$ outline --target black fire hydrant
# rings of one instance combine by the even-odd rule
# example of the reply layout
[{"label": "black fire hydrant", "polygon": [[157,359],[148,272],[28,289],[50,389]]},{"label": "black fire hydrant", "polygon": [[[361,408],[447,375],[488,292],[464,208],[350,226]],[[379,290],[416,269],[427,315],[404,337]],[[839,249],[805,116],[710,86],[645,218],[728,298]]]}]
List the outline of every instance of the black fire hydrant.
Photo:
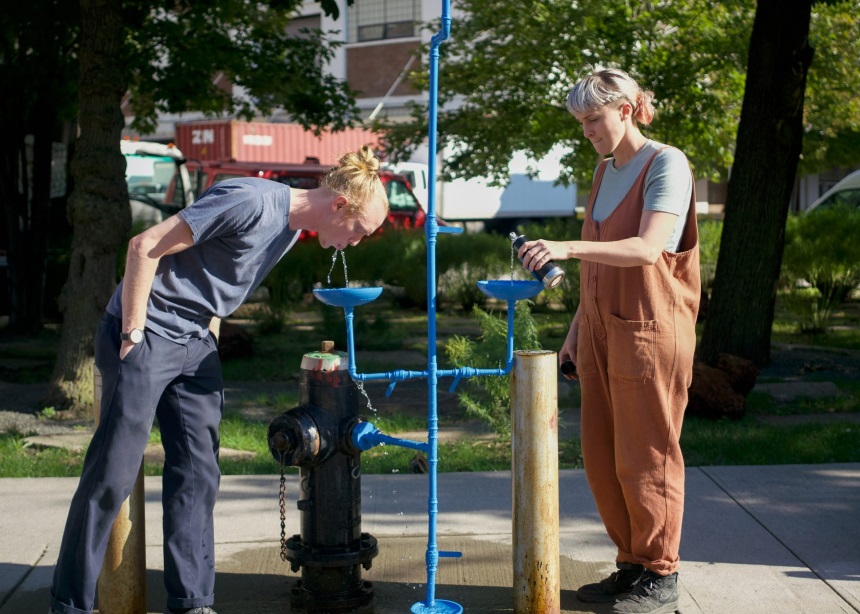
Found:
[{"label": "black fire hydrant", "polygon": [[361,530],[360,451],[349,441],[352,430],[359,422],[359,389],[348,373],[349,359],[345,353],[333,351],[333,342],[323,342],[323,351],[305,354],[301,363],[299,405],[275,418],[268,428],[268,445],[275,459],[285,466],[300,467],[300,493],[297,506],[301,513],[301,533],[286,540],[285,555],[295,573],[301,569],[301,578],[291,590],[290,603],[293,610],[311,613],[372,612],[373,584],[361,579],[361,568],[369,569],[378,552],[377,539]]}]

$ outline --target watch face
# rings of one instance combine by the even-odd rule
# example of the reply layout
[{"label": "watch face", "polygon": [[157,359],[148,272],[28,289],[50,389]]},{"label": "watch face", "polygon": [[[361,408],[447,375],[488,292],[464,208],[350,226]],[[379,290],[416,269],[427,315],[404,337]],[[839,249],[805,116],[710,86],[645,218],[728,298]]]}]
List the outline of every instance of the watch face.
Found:
[{"label": "watch face", "polygon": [[143,339],[143,332],[139,329],[133,329],[129,334],[129,340],[135,344],[140,343]]}]

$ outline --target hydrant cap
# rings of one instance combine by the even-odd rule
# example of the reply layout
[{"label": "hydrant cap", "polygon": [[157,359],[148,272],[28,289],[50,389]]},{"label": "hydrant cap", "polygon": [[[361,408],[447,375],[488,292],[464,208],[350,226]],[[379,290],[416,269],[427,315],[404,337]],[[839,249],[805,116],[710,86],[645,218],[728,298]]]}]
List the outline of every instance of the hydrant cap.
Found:
[{"label": "hydrant cap", "polygon": [[323,371],[327,372],[332,371],[348,370],[349,366],[349,358],[347,353],[328,349],[324,344],[324,350],[320,351],[310,352],[303,355],[300,369],[312,371]]}]

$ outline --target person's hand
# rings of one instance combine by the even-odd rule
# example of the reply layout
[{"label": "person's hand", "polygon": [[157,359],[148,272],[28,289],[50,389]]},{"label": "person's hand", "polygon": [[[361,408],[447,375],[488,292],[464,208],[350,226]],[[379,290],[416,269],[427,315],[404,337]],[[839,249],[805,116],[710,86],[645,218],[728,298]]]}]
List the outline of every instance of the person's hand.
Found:
[{"label": "person's hand", "polygon": [[130,341],[122,341],[120,346],[119,357],[120,360],[124,360],[128,354],[135,345],[135,344]]},{"label": "person's hand", "polygon": [[[575,368],[577,360],[577,347],[579,322],[576,317],[571,324],[568,334],[562,347],[559,353],[559,366],[563,365],[566,361],[573,363]],[[578,378],[575,370],[571,373],[567,374],[563,374],[566,379],[571,380],[577,380]]]},{"label": "person's hand", "polygon": [[522,260],[524,267],[531,271],[537,270],[551,260],[563,260],[568,258],[568,251],[565,242],[551,241],[540,239],[532,241],[527,241],[518,249],[518,257]]}]

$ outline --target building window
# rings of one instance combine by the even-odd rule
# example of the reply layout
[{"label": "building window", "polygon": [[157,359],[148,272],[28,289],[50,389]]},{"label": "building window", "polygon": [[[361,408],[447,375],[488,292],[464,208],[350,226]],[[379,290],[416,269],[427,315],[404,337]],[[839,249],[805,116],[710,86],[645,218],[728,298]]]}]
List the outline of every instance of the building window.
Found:
[{"label": "building window", "polygon": [[286,27],[286,35],[292,38],[308,38],[308,33],[304,30],[315,31],[321,30],[321,19],[320,15],[297,16],[290,20]]},{"label": "building window", "polygon": [[356,0],[354,4],[349,7],[349,42],[359,42],[419,36],[420,12],[420,0]]}]

